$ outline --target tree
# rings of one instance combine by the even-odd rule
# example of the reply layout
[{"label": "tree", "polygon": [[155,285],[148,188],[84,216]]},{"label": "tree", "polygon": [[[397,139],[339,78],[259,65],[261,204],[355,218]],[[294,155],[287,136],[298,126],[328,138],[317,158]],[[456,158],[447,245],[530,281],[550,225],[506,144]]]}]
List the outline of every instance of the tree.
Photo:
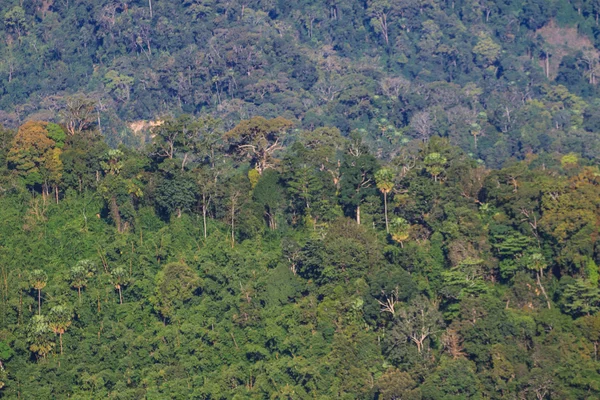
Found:
[{"label": "tree", "polygon": [[394,186],[394,176],[393,171],[387,168],[383,168],[375,173],[375,178],[377,187],[382,193],[384,197],[384,209],[385,219],[386,231],[389,235],[390,232],[388,220],[388,208],[387,195],[393,190]]},{"label": "tree", "polygon": [[34,315],[27,327],[27,341],[29,344],[29,348],[36,356],[39,360],[39,357],[44,358],[51,352],[55,345],[50,336],[52,332],[48,324],[46,317],[42,315]]},{"label": "tree", "polygon": [[595,361],[598,361],[598,348],[600,341],[600,314],[596,314],[593,316],[585,316],[579,319],[577,322],[582,331],[584,336],[590,340],[594,345],[594,357]]},{"label": "tree", "polygon": [[196,175],[196,181],[201,202],[203,223],[203,230],[204,238],[207,239],[207,215],[215,194],[218,183],[218,179],[220,171],[206,166],[202,166],[195,171]]},{"label": "tree", "polygon": [[20,42],[22,37],[25,33],[27,28],[25,17],[25,12],[23,8],[19,6],[15,6],[4,14],[4,24],[9,32],[17,34],[19,40]]},{"label": "tree", "polygon": [[345,207],[347,212],[355,211],[356,220],[359,225],[361,222],[360,207],[365,198],[376,193],[374,187],[375,182],[374,173],[377,169],[377,162],[375,158],[368,154],[364,154],[354,153],[358,156],[350,155],[345,155],[340,172],[341,172],[340,187],[341,202]]},{"label": "tree", "polygon": [[408,339],[416,345],[419,353],[423,351],[426,340],[440,331],[444,326],[442,316],[435,305],[427,298],[420,296],[411,301],[408,305],[397,312],[398,316],[394,323],[391,333],[394,339],[399,340]]},{"label": "tree", "polygon": [[188,176],[177,173],[173,176],[168,176],[160,180],[155,195],[156,205],[169,216],[176,214],[179,219],[183,212],[190,210],[196,200],[196,186],[194,181]]},{"label": "tree", "polygon": [[478,43],[474,46],[473,51],[479,64],[485,68],[488,68],[496,62],[501,51],[501,46],[497,44],[486,34],[480,33],[478,36]]},{"label": "tree", "polygon": [[348,140],[342,137],[340,130],[336,128],[325,127],[307,131],[300,132],[299,142],[300,146],[294,146],[293,149],[301,160],[313,167],[315,167],[320,171],[327,171],[331,176],[335,187],[339,189],[340,171],[340,160],[338,155],[348,144]]},{"label": "tree", "polygon": [[377,397],[386,400],[421,400],[421,395],[420,390],[416,381],[411,377],[410,373],[401,371],[396,368],[388,368],[378,380],[376,386],[378,388],[380,396]]},{"label": "tree", "polygon": [[430,376],[429,375],[421,387],[423,398],[434,400],[451,399],[478,399],[482,392],[481,387],[474,363],[464,358],[460,358],[455,360],[445,358]]},{"label": "tree", "polygon": [[431,119],[431,113],[428,111],[420,111],[413,115],[410,121],[410,126],[417,134],[422,141],[427,141],[430,137],[432,133],[433,125]]},{"label": "tree", "polygon": [[249,160],[257,171],[261,174],[268,168],[273,168],[277,161],[274,156],[275,153],[283,148],[283,142],[285,138],[285,133],[293,126],[292,122],[281,117],[268,120],[262,117],[253,117],[252,119],[243,121],[231,130],[225,134],[225,139],[229,142],[231,150],[240,158]]},{"label": "tree", "polygon": [[541,279],[544,275],[543,276],[543,272],[548,266],[547,262],[546,262],[544,257],[541,253],[536,252],[528,254],[524,257],[528,269],[535,272],[536,276],[536,281],[540,289],[546,300],[548,309],[552,308],[549,298],[543,285],[542,284]]},{"label": "tree", "polygon": [[[176,157],[180,157],[180,170],[184,171],[187,164],[191,161],[193,156],[199,152],[202,147],[202,133],[210,133],[214,131],[218,123],[212,119],[206,119],[200,120],[184,114],[175,119],[168,119],[163,122],[152,130],[153,138],[154,155],[162,159],[174,160]],[[214,146],[211,138],[204,136],[205,144]],[[211,154],[214,150],[208,146],[205,150]]]},{"label": "tree", "polygon": [[410,236],[410,225],[406,219],[398,217],[391,221],[391,227],[390,231],[392,239],[401,245],[401,247],[404,247],[403,244]]},{"label": "tree", "polygon": [[277,226],[276,213],[281,207],[284,199],[284,195],[281,186],[278,184],[280,176],[275,171],[269,170],[262,175],[253,190],[253,198],[255,202],[263,208],[268,227],[272,230],[276,230]]},{"label": "tree", "polygon": [[386,44],[389,45],[389,20],[391,9],[390,2],[386,0],[372,0],[368,2],[368,7],[367,11],[371,18],[370,24],[376,32],[382,35]]},{"label": "tree", "polygon": [[14,351],[4,342],[0,340],[0,389],[3,389],[5,387],[8,376],[4,363],[11,359],[14,355]]},{"label": "tree", "polygon": [[70,271],[70,278],[71,286],[78,290],[78,298],[81,303],[81,289],[86,287],[88,283],[88,279],[93,276],[96,270],[96,265],[93,261],[89,260],[81,260],[72,267]]},{"label": "tree", "polygon": [[41,291],[46,285],[48,280],[48,276],[42,269],[37,269],[30,272],[29,278],[30,286],[38,292],[38,315],[41,315]]},{"label": "tree", "polygon": [[111,272],[111,281],[117,291],[118,291],[120,304],[123,304],[122,291],[123,286],[125,286],[129,283],[129,279],[128,275],[126,271],[123,267],[115,267]]},{"label": "tree", "polygon": [[[15,169],[22,178],[25,184],[31,186],[40,185],[44,183],[44,173],[45,165],[55,146],[55,142],[48,137],[47,122],[29,121],[22,125],[19,129],[8,154],[9,168]],[[46,195],[46,187],[42,193]]]},{"label": "tree", "polygon": [[444,172],[446,163],[447,163],[447,159],[439,153],[435,152],[432,152],[425,157],[424,162],[425,168],[427,172],[433,176],[435,182],[437,182],[440,175]]},{"label": "tree", "polygon": [[134,78],[128,75],[122,74],[114,70],[109,70],[104,76],[103,80],[105,83],[109,93],[111,93],[117,101],[123,103],[129,101],[131,92],[131,87],[134,82]]},{"label": "tree", "polygon": [[200,285],[200,279],[195,272],[188,266],[182,263],[170,263],[165,265],[161,271],[156,276],[156,284],[154,305],[157,311],[166,319],[172,316],[175,309],[191,299],[194,293]]},{"label": "tree", "polygon": [[60,348],[60,354],[63,355],[63,343],[62,336],[66,331],[71,324],[71,320],[73,315],[70,309],[64,306],[59,305],[51,308],[48,319],[48,326],[53,332],[59,336]]},{"label": "tree", "polygon": [[105,154],[103,160],[99,163],[104,173],[104,177],[98,187],[98,191],[105,201],[111,217],[119,233],[124,233],[129,225],[129,221],[124,221],[124,217],[132,217],[133,211],[133,201],[143,197],[143,193],[140,182],[134,174],[135,168],[140,168],[132,163],[136,159],[130,160],[128,171],[129,177],[121,175],[121,171],[126,166],[125,154],[120,150],[111,149]]},{"label": "tree", "polygon": [[42,173],[44,181],[44,186],[46,187],[46,191],[48,194],[48,188],[52,187],[54,192],[56,204],[59,202],[59,184],[61,183],[63,171],[63,165],[61,158],[62,150],[56,147],[48,152],[45,162],[42,169]]},{"label": "tree", "polygon": [[564,300],[563,307],[566,312],[574,316],[591,315],[600,310],[600,290],[591,284],[581,279],[577,279],[574,283],[568,285],[565,289],[563,294]]},{"label": "tree", "polygon": [[92,99],[81,94],[77,94],[66,98],[64,107],[61,114],[68,133],[72,136],[78,134],[80,134],[91,127],[95,119],[94,114],[96,110],[96,102]]}]

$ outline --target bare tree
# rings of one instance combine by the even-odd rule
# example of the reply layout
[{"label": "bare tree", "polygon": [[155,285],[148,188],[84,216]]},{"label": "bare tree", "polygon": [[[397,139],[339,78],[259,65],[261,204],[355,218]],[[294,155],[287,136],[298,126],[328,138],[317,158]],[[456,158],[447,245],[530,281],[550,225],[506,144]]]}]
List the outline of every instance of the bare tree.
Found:
[{"label": "bare tree", "polygon": [[460,336],[454,329],[449,329],[442,335],[441,340],[444,347],[445,351],[451,355],[453,359],[457,359],[465,356],[466,354],[462,345],[463,344],[463,340]]},{"label": "bare tree", "polygon": [[421,296],[412,301],[411,303],[397,312],[398,318],[392,330],[392,334],[397,340],[407,339],[413,342],[417,347],[419,354],[424,350],[426,340],[440,331],[443,326],[443,319],[435,304],[425,297]]},{"label": "bare tree", "polygon": [[386,312],[391,313],[393,317],[396,315],[396,306],[399,302],[398,297],[399,288],[397,287],[387,295],[383,289],[382,294],[383,301],[377,300],[381,307],[381,311],[382,313]]},{"label": "bare tree", "polygon": [[584,64],[585,68],[585,75],[588,79],[588,82],[594,86],[597,82],[597,78],[600,73],[600,63],[598,54],[598,50],[590,49],[584,49],[584,50],[580,59],[579,58],[580,63]]},{"label": "bare tree", "polygon": [[80,133],[84,130],[89,128],[95,120],[96,102],[92,99],[79,93],[78,95],[72,96],[65,99],[65,106],[61,113],[65,123],[67,131],[70,135],[74,135]]},{"label": "bare tree", "polygon": [[398,100],[401,94],[407,92],[410,88],[410,81],[402,77],[386,77],[381,80],[380,85],[383,94],[393,100]]},{"label": "bare tree", "polygon": [[418,134],[420,138],[424,141],[428,140],[432,133],[432,129],[433,125],[431,119],[431,114],[427,111],[422,111],[414,114],[410,122],[410,127]]}]

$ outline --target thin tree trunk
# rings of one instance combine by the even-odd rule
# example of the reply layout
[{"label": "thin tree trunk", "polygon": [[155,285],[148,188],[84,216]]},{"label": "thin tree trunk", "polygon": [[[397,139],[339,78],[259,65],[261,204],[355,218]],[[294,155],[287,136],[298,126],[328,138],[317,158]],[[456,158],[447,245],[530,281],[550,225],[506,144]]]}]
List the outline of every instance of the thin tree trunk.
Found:
[{"label": "thin tree trunk", "polygon": [[78,295],[79,303],[81,303],[81,287],[76,288],[78,289]]},{"label": "thin tree trunk", "polygon": [[63,355],[63,344],[62,335],[64,334],[60,333],[59,334],[60,350],[60,354]]},{"label": "thin tree trunk", "polygon": [[356,220],[358,225],[362,224],[361,223],[360,214],[360,203],[357,207],[356,214]]},{"label": "thin tree trunk", "polygon": [[232,248],[234,247],[235,241],[235,203],[234,201],[232,205],[231,222],[231,227],[232,225],[231,232],[231,236]]},{"label": "thin tree trunk", "polygon": [[387,196],[387,192],[384,192],[384,211],[385,217],[386,233],[389,234],[389,230],[388,213]]},{"label": "thin tree trunk", "polygon": [[543,286],[540,279],[540,273],[538,272],[536,273],[537,277],[537,283],[545,298],[547,303],[548,309],[551,309],[551,305],[548,297],[544,287]]},{"label": "thin tree trunk", "polygon": [[203,205],[202,209],[203,219],[203,225],[204,237],[206,240],[207,236],[207,232],[206,217],[206,208],[205,197],[203,194]]},{"label": "thin tree trunk", "polygon": [[119,294],[120,304],[123,304],[122,294],[122,290],[120,286],[120,284],[118,288]]},{"label": "thin tree trunk", "polygon": [[38,289],[38,315],[41,315],[41,289]]}]

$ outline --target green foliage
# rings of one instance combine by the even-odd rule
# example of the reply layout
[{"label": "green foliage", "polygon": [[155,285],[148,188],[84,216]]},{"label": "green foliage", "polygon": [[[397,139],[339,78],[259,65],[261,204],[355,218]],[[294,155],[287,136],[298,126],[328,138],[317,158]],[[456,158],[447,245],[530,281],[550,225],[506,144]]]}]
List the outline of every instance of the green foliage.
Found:
[{"label": "green foliage", "polygon": [[473,364],[466,359],[453,360],[445,359],[435,373],[431,375],[423,385],[422,391],[424,399],[477,399],[481,398],[481,394],[480,383]]},{"label": "green foliage", "polygon": [[11,2],[0,3],[0,121],[11,129],[0,128],[0,386],[3,398],[352,399],[600,398],[598,353],[600,296],[598,285],[600,200],[598,70],[597,1],[384,1],[289,2],[141,1],[83,1]]},{"label": "green foliage", "polygon": [[565,312],[575,316],[595,314],[600,308],[600,289],[595,285],[589,282],[584,281],[581,279],[577,279],[574,283],[567,285],[563,292],[564,302],[564,306]]},{"label": "green foliage", "polygon": [[27,327],[27,341],[29,344],[29,349],[38,357],[45,358],[52,350],[55,345],[50,335],[52,331],[45,316],[41,315],[34,315],[32,318]]},{"label": "green foliage", "polygon": [[184,303],[192,298],[195,290],[199,287],[200,281],[197,275],[191,268],[184,264],[176,263],[168,263],[156,276],[156,282],[155,307],[160,314],[166,318],[171,317],[176,309],[181,307]]},{"label": "green foliage", "polygon": [[167,216],[176,215],[180,218],[184,211],[189,211],[196,201],[195,191],[196,193],[196,186],[194,182],[190,177],[178,174],[174,176],[161,179],[157,186],[155,197],[156,203],[162,213]]},{"label": "green foliage", "polygon": [[49,123],[46,128],[47,130],[47,136],[55,142],[56,147],[61,149],[65,146],[66,134],[62,128],[58,125],[53,123]]},{"label": "green foliage", "polygon": [[[333,398],[481,398],[498,392],[525,396],[553,376],[552,392],[579,397],[593,388],[598,377],[594,351],[599,299],[594,279],[595,249],[577,215],[596,216],[590,197],[596,195],[597,179],[594,170],[580,166],[564,169],[559,163],[539,169],[522,165],[488,172],[446,143],[433,138],[419,151],[401,157],[383,169],[356,136],[346,143],[349,155],[334,145],[328,149],[295,146],[282,150],[280,168],[266,168],[251,187],[246,165],[215,151],[209,158],[200,147],[173,152],[173,158],[156,156],[156,141],[145,155],[124,147],[110,151],[97,145],[91,155],[80,151],[82,143],[97,143],[84,132],[67,137],[62,152],[69,155],[69,180],[61,182],[64,192],[57,202],[23,190],[0,195],[0,276],[6,276],[0,301],[2,341],[3,391],[8,396],[45,397],[107,397],[116,395],[170,397],[295,396]],[[381,223],[382,188],[391,194],[389,236]],[[434,152],[445,160],[437,184],[425,161]],[[303,134],[312,141],[328,141],[325,132]],[[566,256],[581,263],[565,269]],[[352,218],[339,217],[341,203]],[[358,206],[362,209],[361,225],[355,218]]]}]

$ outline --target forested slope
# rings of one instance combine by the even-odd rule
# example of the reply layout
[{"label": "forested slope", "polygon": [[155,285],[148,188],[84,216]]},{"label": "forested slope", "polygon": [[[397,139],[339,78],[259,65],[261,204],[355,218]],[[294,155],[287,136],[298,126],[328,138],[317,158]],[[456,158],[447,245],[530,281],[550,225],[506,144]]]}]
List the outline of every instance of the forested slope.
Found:
[{"label": "forested slope", "polygon": [[[1,133],[0,262],[0,349],[2,398],[228,399],[232,398],[313,399],[463,399],[467,398],[594,399],[599,397],[600,292],[598,288],[600,170],[575,153],[542,158],[534,155],[496,170],[485,168],[443,138],[410,141],[390,163],[373,157],[358,134],[346,138],[335,128],[296,131],[290,120],[255,117],[223,133],[217,120],[182,116],[156,128],[152,144],[140,152],[125,147],[110,149],[93,129],[70,134],[62,125],[37,121]],[[291,135],[298,140],[284,148]]]},{"label": "forested slope", "polygon": [[597,45],[599,4],[592,0],[457,0],[373,0],[307,1],[201,0],[167,1],[5,0],[0,5],[2,39],[0,47],[0,123],[15,128],[28,119],[62,122],[79,103],[71,97],[87,100],[100,128],[113,146],[123,141],[138,147],[143,140],[143,121],[155,121],[170,115],[209,113],[224,120],[228,128],[251,116],[284,116],[304,128],[335,126],[345,134],[359,128],[374,154],[390,155],[401,144],[415,137],[442,136],[495,168],[511,157],[523,158],[528,152],[578,152],[591,159],[598,156],[598,105],[595,99],[599,69]]},{"label": "forested slope", "polygon": [[598,82],[598,2],[572,0],[437,1],[433,0],[304,1],[198,0],[170,1],[8,0],[0,2],[0,207],[0,398],[71,399],[600,399],[600,291],[599,286],[600,158]]}]

